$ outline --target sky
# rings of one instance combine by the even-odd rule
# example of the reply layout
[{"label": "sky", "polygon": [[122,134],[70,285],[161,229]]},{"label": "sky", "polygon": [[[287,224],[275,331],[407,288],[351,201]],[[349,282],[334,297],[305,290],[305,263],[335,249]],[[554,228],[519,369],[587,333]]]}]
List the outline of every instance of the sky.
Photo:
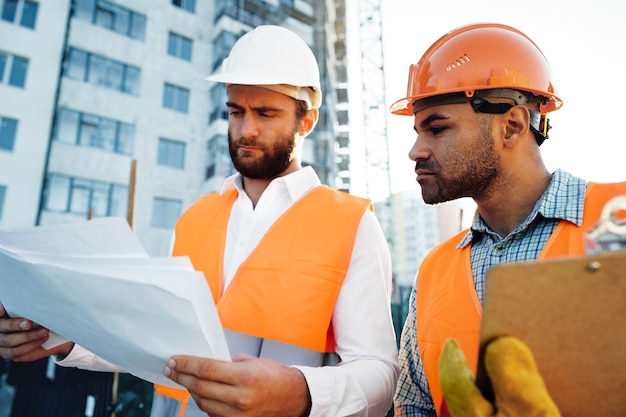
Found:
[{"label": "sky", "polygon": [[[513,26],[528,35],[540,48],[550,64],[557,94],[564,102],[563,107],[550,115],[550,138],[540,147],[549,171],[561,168],[575,175],[594,181],[611,181],[626,180],[626,49],[623,42],[626,37],[626,2],[622,0],[528,0],[521,2],[498,0],[381,0],[383,45],[387,108],[395,101],[405,96],[409,65],[416,63],[429,46],[450,30],[470,23],[493,22]],[[413,164],[406,155],[415,140],[412,117],[389,114],[387,124],[390,161],[390,175],[392,192],[413,189],[420,191],[413,172]],[[359,0],[348,0],[348,9],[353,17]],[[364,162],[355,157],[352,162],[355,169]],[[355,179],[355,188],[359,194],[359,180]],[[358,138],[358,133],[351,138]]]}]

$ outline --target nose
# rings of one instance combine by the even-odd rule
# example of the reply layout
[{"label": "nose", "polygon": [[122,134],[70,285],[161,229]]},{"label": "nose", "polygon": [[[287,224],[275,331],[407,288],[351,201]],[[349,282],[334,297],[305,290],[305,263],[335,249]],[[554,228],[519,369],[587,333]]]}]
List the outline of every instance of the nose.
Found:
[{"label": "nose", "polygon": [[247,113],[246,115],[241,118],[241,123],[239,127],[239,132],[241,137],[249,139],[258,137],[258,125],[255,120],[251,115]]},{"label": "nose", "polygon": [[429,155],[429,150],[425,145],[423,140],[420,140],[419,134],[418,134],[412,147],[409,151],[408,156],[410,160],[415,161],[419,159],[428,159]]}]

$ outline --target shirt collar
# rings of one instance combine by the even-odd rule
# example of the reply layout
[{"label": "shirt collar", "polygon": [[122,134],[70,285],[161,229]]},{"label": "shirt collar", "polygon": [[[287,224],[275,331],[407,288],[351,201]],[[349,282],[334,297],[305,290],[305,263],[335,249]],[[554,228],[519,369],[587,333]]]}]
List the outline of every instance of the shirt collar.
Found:
[{"label": "shirt collar", "polygon": [[[558,168],[553,174],[548,186],[536,204],[533,210],[523,223],[514,230],[511,234],[517,233],[523,230],[537,218],[540,214],[543,218],[565,220],[580,226],[582,225],[584,202],[587,183],[585,180],[575,177],[569,173]],[[494,233],[484,222],[476,210],[472,224],[468,232],[457,246],[460,249],[468,245],[476,238],[484,233]]]},{"label": "shirt collar", "polygon": [[[299,199],[311,189],[321,183],[317,175],[311,166],[306,166],[291,173],[274,179],[270,183],[268,188],[280,187],[285,189],[288,193],[292,201],[296,201]],[[236,189],[239,193],[243,193],[243,180],[241,174],[237,173],[225,179],[220,194],[230,189]]]}]

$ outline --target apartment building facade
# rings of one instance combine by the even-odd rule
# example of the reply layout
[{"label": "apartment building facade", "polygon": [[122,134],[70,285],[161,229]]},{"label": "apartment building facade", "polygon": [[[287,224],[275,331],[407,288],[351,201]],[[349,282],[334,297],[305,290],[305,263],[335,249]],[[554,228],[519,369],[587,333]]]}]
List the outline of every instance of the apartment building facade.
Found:
[{"label": "apartment building facade", "polygon": [[320,62],[324,103],[316,130],[305,143],[303,163],[314,167],[323,183],[349,192],[349,144],[347,112],[347,75],[345,59],[345,9],[341,2],[316,2],[309,0],[131,0],[125,1],[99,0],[0,0],[0,206],[0,227],[42,225],[83,220],[88,217],[115,216],[127,217],[150,255],[166,255],[175,219],[201,194],[218,190],[224,178],[234,172],[227,150],[226,92],[223,85],[207,82],[204,77],[217,70],[234,43],[242,34],[261,24],[277,24],[294,30],[310,44]]}]

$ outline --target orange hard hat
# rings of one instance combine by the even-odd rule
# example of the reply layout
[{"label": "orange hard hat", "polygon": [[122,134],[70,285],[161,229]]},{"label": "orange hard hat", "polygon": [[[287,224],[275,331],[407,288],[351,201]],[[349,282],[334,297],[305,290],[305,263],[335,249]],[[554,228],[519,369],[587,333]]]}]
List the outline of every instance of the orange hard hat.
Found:
[{"label": "orange hard hat", "polygon": [[506,25],[490,23],[480,23],[460,27],[444,35],[431,46],[417,63],[410,66],[406,97],[395,102],[390,109],[392,113],[402,115],[414,115],[414,102],[423,99],[453,93],[464,93],[466,97],[471,98],[477,90],[510,89],[527,92],[544,98],[539,111],[543,114],[556,110],[562,106],[562,101],[556,94],[549,65],[544,55],[534,42],[520,31]]}]

